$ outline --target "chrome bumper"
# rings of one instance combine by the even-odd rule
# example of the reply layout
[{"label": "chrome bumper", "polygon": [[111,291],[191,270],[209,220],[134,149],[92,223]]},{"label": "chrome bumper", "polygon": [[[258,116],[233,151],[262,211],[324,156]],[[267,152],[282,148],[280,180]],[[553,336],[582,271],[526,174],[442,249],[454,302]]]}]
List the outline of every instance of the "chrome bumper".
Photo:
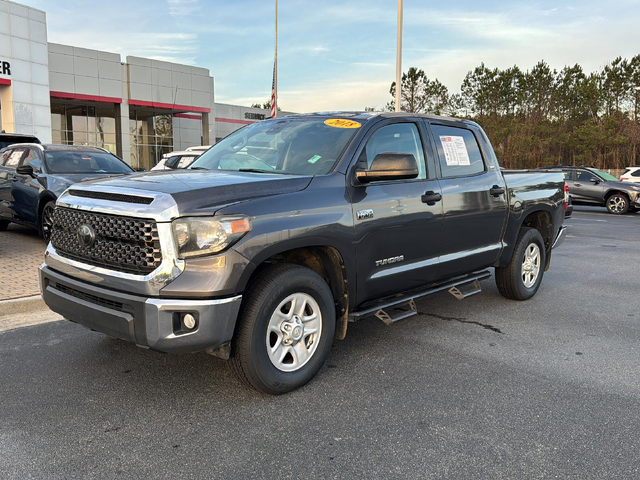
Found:
[{"label": "chrome bumper", "polygon": [[552,250],[560,246],[564,242],[567,233],[568,227],[563,225],[560,229],[556,238],[552,246]]}]

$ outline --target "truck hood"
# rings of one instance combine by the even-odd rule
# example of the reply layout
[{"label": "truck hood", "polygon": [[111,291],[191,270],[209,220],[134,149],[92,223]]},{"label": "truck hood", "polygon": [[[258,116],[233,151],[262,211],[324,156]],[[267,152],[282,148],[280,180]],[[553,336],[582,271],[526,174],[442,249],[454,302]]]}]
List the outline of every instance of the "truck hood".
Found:
[{"label": "truck hood", "polygon": [[76,187],[86,191],[124,193],[143,196],[147,194],[165,194],[171,196],[175,202],[181,216],[187,215],[210,214],[224,206],[256,198],[297,192],[306,188],[312,180],[312,176],[251,173],[247,172],[188,170],[177,170],[146,172],[121,177],[85,182]]},{"label": "truck hood", "polygon": [[39,175],[36,180],[46,189],[52,191],[55,195],[59,195],[70,186],[77,183],[82,182],[99,179],[103,179],[116,176],[122,176],[122,174],[96,174],[85,173],[81,174],[53,174]]}]

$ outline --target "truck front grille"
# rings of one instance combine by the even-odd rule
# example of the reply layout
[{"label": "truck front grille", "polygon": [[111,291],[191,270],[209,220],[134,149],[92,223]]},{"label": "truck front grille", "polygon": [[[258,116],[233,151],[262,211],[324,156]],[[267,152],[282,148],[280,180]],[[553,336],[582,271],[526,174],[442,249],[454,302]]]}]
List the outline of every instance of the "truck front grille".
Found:
[{"label": "truck front grille", "polygon": [[[60,255],[78,261],[127,273],[146,274],[156,269],[162,261],[162,255],[156,223],[151,220],[104,214],[59,207],[54,210],[51,243]],[[82,232],[80,231],[83,226],[91,227]]]}]

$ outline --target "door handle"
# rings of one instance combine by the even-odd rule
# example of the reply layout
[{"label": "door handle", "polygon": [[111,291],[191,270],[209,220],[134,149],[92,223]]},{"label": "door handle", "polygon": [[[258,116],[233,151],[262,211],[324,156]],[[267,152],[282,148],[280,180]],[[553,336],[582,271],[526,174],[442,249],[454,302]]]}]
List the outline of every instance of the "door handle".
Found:
[{"label": "door handle", "polygon": [[505,189],[504,188],[499,186],[500,185],[493,185],[493,186],[490,190],[490,194],[493,196],[497,197],[505,193]]},{"label": "door handle", "polygon": [[580,183],[574,183],[574,186],[579,187],[583,185]]},{"label": "door handle", "polygon": [[440,193],[437,193],[433,191],[428,191],[423,195],[421,197],[422,202],[427,204],[431,206],[435,205],[436,202],[441,201],[442,197]]}]

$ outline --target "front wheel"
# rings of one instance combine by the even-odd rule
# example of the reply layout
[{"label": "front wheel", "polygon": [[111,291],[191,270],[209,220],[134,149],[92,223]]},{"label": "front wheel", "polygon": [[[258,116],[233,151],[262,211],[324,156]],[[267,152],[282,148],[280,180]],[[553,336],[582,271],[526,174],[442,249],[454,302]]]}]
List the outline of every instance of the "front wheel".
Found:
[{"label": "front wheel", "polygon": [[616,214],[626,214],[629,209],[630,204],[628,198],[621,194],[614,194],[607,199],[606,206],[609,213]]},{"label": "front wheel", "polygon": [[46,243],[50,241],[52,227],[53,225],[53,214],[55,206],[55,201],[48,201],[43,208],[40,217],[40,232]]},{"label": "front wheel", "polygon": [[303,386],[313,378],[324,363],[331,348],[335,331],[335,309],[333,296],[329,287],[322,277],[310,269],[296,265],[280,264],[268,268],[259,274],[246,293],[239,319],[240,325],[230,361],[232,368],[241,381],[257,390],[274,395],[285,393]]},{"label": "front wheel", "polygon": [[512,257],[508,265],[504,267],[495,269],[496,283],[499,291],[504,297],[515,300],[526,300],[534,296],[540,286],[545,268],[546,254],[544,242],[540,232],[533,228],[522,228],[517,239]]}]

